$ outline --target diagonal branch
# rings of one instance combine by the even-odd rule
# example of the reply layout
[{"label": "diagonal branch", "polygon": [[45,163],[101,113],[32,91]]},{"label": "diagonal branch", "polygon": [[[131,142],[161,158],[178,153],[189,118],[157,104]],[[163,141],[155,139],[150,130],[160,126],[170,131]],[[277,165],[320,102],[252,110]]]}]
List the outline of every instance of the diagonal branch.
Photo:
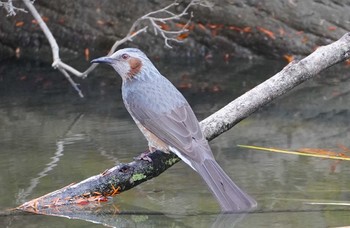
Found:
[{"label": "diagonal branch", "polygon": [[211,116],[201,122],[202,129],[208,140],[212,139],[231,128],[236,124],[247,117],[260,108],[289,91],[295,87],[318,74],[322,71],[340,62],[350,58],[350,33],[347,33],[337,41],[329,45],[320,47],[310,55],[299,61],[294,61],[289,64],[281,71],[274,76],[247,92],[230,103]]},{"label": "diagonal branch", "polygon": [[[231,128],[237,123],[268,103],[289,91],[301,83],[315,76],[322,71],[340,62],[350,58],[350,33],[347,33],[337,41],[331,44],[319,48],[314,52],[302,60],[293,62],[286,66],[283,70],[227,105],[201,122],[202,129],[206,138],[210,140],[218,136]],[[39,213],[44,213],[45,210],[55,206],[70,204],[83,204],[95,201],[106,201],[109,197],[132,188],[143,182],[159,175],[174,164],[180,160],[176,155],[157,151],[149,155],[152,161],[136,160],[127,164],[120,164],[98,175],[89,178],[76,184],[69,186],[28,202],[18,207],[17,209]]]}]

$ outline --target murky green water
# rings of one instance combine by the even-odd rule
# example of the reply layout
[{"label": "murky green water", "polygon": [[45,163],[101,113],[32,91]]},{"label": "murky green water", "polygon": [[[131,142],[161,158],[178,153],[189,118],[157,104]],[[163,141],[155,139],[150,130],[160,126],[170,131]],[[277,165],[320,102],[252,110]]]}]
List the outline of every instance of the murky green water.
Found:
[{"label": "murky green water", "polygon": [[[93,222],[119,227],[331,227],[350,225],[350,206],[328,205],[313,205],[314,202],[346,202],[350,199],[349,182],[350,167],[348,162],[256,151],[238,148],[236,144],[242,144],[293,149],[305,147],[326,148],[341,151],[340,147],[350,147],[350,79],[349,69],[343,66],[332,68],[320,77],[302,86],[256,113],[210,143],[218,162],[236,182],[259,202],[258,211],[245,215],[219,215],[217,204],[198,175],[181,162],[158,177],[116,197],[110,202],[101,204],[98,208],[82,207],[68,215],[71,219],[48,216],[25,214],[8,215],[6,209],[13,208],[26,201],[99,173],[121,162],[128,162],[147,148],[145,140],[123,107],[120,95],[120,80],[109,67],[100,67],[87,79],[79,81],[86,98],[80,99],[57,71],[50,68],[49,64],[23,61],[0,62],[0,212],[0,227],[97,227]],[[171,64],[156,63],[162,72],[182,90],[200,119],[204,118],[281,69],[284,63],[269,61],[252,62],[236,61],[226,64],[187,62],[177,63],[173,60],[168,60]]]}]

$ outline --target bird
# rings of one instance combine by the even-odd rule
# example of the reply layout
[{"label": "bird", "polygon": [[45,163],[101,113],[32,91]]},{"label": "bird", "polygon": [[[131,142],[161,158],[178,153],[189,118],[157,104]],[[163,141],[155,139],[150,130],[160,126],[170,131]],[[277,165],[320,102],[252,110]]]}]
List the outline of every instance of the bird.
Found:
[{"label": "bird", "polygon": [[192,109],[186,99],[181,93],[167,78],[162,75],[147,56],[140,50],[136,48],[125,48],[117,51],[111,55],[94,59],[90,63],[104,63],[112,66],[122,79],[122,84],[121,88],[124,105],[136,124],[147,140],[150,153],[158,150],[168,153],[173,152],[179,157],[201,176],[206,183],[219,204],[222,212],[235,212],[250,211],[257,207],[257,202],[243,190],[238,187],[224,171],[216,161],[209,145],[201,130],[199,123]]}]

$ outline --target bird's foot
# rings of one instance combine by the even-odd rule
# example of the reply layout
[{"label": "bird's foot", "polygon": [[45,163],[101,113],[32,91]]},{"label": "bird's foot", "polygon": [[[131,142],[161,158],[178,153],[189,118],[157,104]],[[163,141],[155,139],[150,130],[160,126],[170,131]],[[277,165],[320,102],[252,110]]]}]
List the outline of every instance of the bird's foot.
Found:
[{"label": "bird's foot", "polygon": [[149,147],[149,150],[142,153],[134,159],[139,160],[145,160],[151,162],[152,162],[152,159],[148,156],[152,153],[156,151],[156,149],[152,147]]}]

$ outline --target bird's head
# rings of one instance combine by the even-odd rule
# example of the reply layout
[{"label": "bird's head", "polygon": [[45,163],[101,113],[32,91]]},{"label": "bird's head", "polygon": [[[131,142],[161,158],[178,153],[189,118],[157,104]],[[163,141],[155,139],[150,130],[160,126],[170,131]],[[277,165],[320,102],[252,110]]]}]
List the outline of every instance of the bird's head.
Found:
[{"label": "bird's head", "polygon": [[102,57],[92,60],[91,63],[105,63],[111,65],[125,81],[135,79],[133,78],[141,77],[145,71],[155,70],[157,71],[155,67],[144,53],[138,49],[134,48],[124,48],[126,49],[121,49],[114,53],[110,56]]}]

